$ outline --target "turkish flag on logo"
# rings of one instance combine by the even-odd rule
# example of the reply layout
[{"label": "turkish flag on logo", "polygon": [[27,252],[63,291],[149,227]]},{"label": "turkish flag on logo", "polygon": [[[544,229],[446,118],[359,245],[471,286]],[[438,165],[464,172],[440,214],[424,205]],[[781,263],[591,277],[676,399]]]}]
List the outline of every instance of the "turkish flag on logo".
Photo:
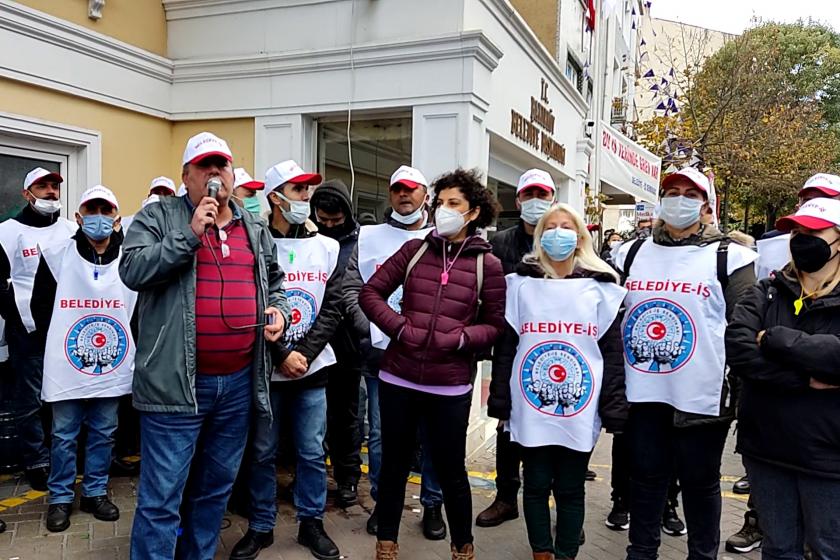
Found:
[{"label": "turkish flag on logo", "polygon": [[590,30],[595,30],[596,15],[595,0],[588,0],[587,24]]}]

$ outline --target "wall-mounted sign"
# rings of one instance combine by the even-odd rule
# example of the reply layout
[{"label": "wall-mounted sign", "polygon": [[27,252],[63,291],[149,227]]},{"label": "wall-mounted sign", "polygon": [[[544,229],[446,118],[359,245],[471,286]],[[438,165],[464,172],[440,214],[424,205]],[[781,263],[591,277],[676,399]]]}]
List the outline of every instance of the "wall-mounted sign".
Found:
[{"label": "wall-mounted sign", "polygon": [[657,204],[660,179],[661,159],[620,133],[605,122],[600,121],[600,146],[598,152],[601,169],[601,181],[634,196],[637,200]]},{"label": "wall-mounted sign", "polygon": [[530,118],[527,118],[515,110],[511,108],[511,135],[523,141],[539,152],[549,160],[554,160],[564,165],[566,156],[565,147],[553,138],[555,123],[555,117],[552,110],[549,106],[548,89],[549,84],[542,78],[540,86],[541,91],[539,100],[532,96],[530,100]]}]

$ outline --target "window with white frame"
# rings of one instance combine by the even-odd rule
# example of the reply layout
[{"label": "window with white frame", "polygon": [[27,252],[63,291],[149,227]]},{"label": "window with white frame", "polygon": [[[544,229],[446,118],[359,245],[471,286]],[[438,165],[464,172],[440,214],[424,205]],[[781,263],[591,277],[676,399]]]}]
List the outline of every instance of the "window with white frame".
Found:
[{"label": "window with white frame", "polygon": [[[41,167],[52,172],[56,172],[63,176],[67,176],[68,162],[68,157],[63,154],[10,145],[10,138],[4,139],[0,136],[0,222],[17,215],[26,206],[26,202],[22,195],[22,189],[25,177],[32,170],[37,167]],[[62,198],[66,197],[66,189],[62,189]],[[65,215],[67,204],[62,203]]]}]

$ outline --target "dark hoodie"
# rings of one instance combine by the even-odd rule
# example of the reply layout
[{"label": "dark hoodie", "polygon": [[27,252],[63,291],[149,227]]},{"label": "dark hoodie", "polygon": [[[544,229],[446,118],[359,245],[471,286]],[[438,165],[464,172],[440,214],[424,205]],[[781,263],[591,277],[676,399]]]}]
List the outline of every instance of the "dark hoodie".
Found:
[{"label": "dark hoodie", "polygon": [[[358,240],[359,225],[354,218],[351,199],[348,188],[341,180],[333,179],[325,182],[316,189],[310,201],[314,212],[324,194],[331,194],[337,197],[342,203],[346,217],[345,224],[332,228],[325,228],[319,224],[319,232],[338,241],[340,245],[340,250],[337,267],[338,270],[345,270],[356,247]],[[351,319],[347,315],[342,304],[342,318],[330,343],[336,355],[337,363],[350,368],[356,369],[360,367],[359,347],[358,338]]]},{"label": "dark hoodie", "polygon": [[[629,408],[626,396],[624,361],[620,326],[622,317],[619,315],[598,343],[602,356],[604,365],[602,387],[599,400],[599,415],[606,430],[612,433],[623,431],[626,421]],[[519,342],[519,334],[506,322],[504,332],[495,347],[489,398],[488,399],[488,415],[503,420],[509,420],[512,406],[510,383],[513,363]],[[615,283],[615,277],[609,274],[576,268],[568,278],[591,278],[600,282]],[[539,266],[532,262],[523,261],[518,264],[515,271],[517,275],[533,278],[544,278],[545,274]]]}]

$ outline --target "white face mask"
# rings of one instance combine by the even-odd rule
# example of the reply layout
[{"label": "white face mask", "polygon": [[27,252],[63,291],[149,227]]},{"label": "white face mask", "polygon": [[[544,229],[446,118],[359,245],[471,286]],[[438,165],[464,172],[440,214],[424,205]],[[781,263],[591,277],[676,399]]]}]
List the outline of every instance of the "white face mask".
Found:
[{"label": "white face mask", "polygon": [[310,202],[306,201],[294,201],[290,200],[281,193],[277,191],[274,191],[275,194],[290,205],[290,209],[286,210],[280,207],[281,212],[283,216],[290,224],[297,225],[304,224],[311,214]]},{"label": "white face mask", "polygon": [[700,212],[704,202],[700,200],[693,199],[682,196],[668,197],[661,199],[659,217],[666,223],[677,229],[685,229],[699,221],[700,217]]},{"label": "white face mask", "polygon": [[33,204],[33,208],[39,213],[46,216],[52,215],[61,210],[61,205],[60,201],[55,200],[48,200],[44,199],[36,198]]},{"label": "white face mask", "polygon": [[444,207],[439,207],[435,213],[435,226],[438,234],[442,237],[450,237],[460,232],[465,227],[466,223],[464,216],[469,210],[463,213],[460,213],[450,208]]},{"label": "white face mask", "polygon": [[411,213],[407,215],[401,215],[398,211],[394,210],[391,214],[391,218],[400,223],[404,225],[409,226],[415,224],[422,219],[423,211],[423,205],[422,205]]},{"label": "white face mask", "polygon": [[548,210],[553,205],[551,201],[537,198],[533,198],[521,203],[521,210],[520,214],[523,221],[530,225],[536,225],[540,219]]}]

